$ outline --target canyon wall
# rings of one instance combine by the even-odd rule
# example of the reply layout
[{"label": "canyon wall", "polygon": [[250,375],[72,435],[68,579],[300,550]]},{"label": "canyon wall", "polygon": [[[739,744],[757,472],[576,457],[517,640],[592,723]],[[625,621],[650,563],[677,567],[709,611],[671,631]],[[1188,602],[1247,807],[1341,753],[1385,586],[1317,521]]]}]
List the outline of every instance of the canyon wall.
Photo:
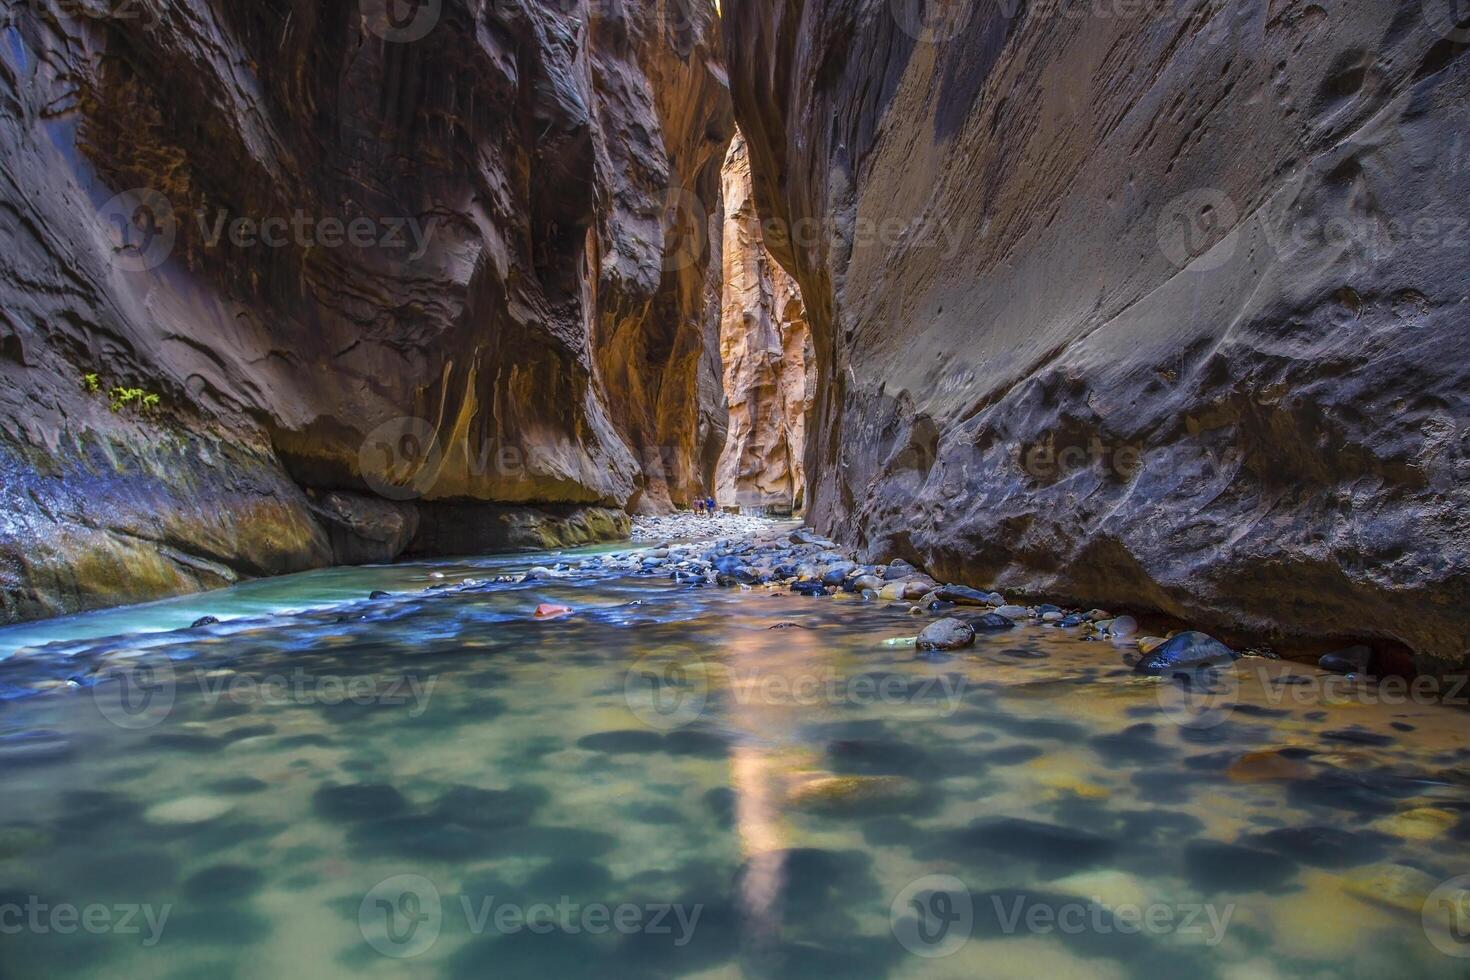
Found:
[{"label": "canyon wall", "polygon": [[1270,636],[1286,650],[1368,639],[1383,653],[1412,652],[1423,670],[1466,661],[1470,632],[1470,546],[1466,539],[1470,305],[1470,25],[1441,0],[1399,3],[1203,0],[1135,4],[890,0],[725,0],[723,15],[732,92],[772,253],[799,281],[813,333],[819,376],[806,452],[811,520],[877,559],[904,556],[942,578],[1168,614],[1227,636]]},{"label": "canyon wall", "polygon": [[790,513],[804,504],[804,427],[815,386],[815,364],[809,331],[796,282],[765,250],[758,213],[752,197],[748,154],[743,139],[737,132],[726,157],[722,177],[724,211],[722,311],[719,348],[724,372],[723,383],[729,414],[728,435],[718,466],[715,495],[720,506],[738,506],[746,512]]},{"label": "canyon wall", "polygon": [[387,560],[405,550],[428,553],[626,532],[626,510],[667,508],[711,480],[725,422],[714,357],[718,311],[708,298],[721,164],[733,128],[714,6],[701,0],[538,3],[442,0],[407,6],[376,0],[132,0],[115,3],[10,3],[0,32],[0,478],[0,603],[7,621],[128,601],[338,561]]}]

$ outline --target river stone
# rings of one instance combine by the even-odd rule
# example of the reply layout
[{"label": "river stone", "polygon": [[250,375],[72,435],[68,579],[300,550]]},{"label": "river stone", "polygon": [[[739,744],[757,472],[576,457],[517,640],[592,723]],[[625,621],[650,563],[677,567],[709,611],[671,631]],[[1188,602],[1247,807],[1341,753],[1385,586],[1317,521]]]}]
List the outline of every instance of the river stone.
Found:
[{"label": "river stone", "polygon": [[826,595],[825,586],[818,579],[807,579],[792,583],[789,590],[796,594],[814,597]]},{"label": "river stone", "polygon": [[1228,664],[1237,659],[1237,654],[1219,641],[1205,633],[1197,631],[1186,631],[1180,633],[1141,659],[1135,666],[1136,672],[1157,675],[1173,670],[1187,670]]},{"label": "river stone", "polygon": [[1112,619],[1108,627],[1108,634],[1114,638],[1125,638],[1137,633],[1139,627],[1135,617],[1123,615]]},{"label": "river stone", "polygon": [[830,586],[841,586],[849,575],[857,566],[852,562],[846,561],[836,563],[825,567],[820,577],[823,584]]},{"label": "river stone", "polygon": [[910,563],[902,559],[894,559],[884,568],[883,578],[888,581],[905,579],[914,575],[918,570]]},{"label": "river stone", "polygon": [[1371,649],[1365,645],[1356,645],[1351,647],[1327,653],[1318,659],[1318,667],[1324,670],[1339,674],[1362,673],[1368,670],[1371,657]]},{"label": "river stone", "polygon": [[918,650],[954,650],[972,645],[975,640],[975,630],[969,624],[955,618],[944,618],[931,623],[919,634],[916,644]]},{"label": "river stone", "polygon": [[1016,628],[1017,623],[1010,618],[991,612],[972,622],[972,627],[977,630],[996,631]]},{"label": "river stone", "polygon": [[158,824],[179,825],[199,824],[216,820],[230,812],[235,807],[231,801],[217,797],[203,796],[189,796],[154,805],[146,810],[143,816],[147,821]]},{"label": "river stone", "polygon": [[962,585],[949,584],[939,587],[936,591],[936,598],[960,605],[977,606],[985,606],[991,604],[989,596],[975,589]]},{"label": "river stone", "polygon": [[936,583],[924,575],[910,578],[904,582],[902,598],[909,600],[921,599],[934,589]]},{"label": "river stone", "polygon": [[219,624],[221,620],[211,615],[207,615],[197,619],[190,625],[190,629],[195,629]]},{"label": "river stone", "polygon": [[884,588],[885,584],[883,579],[875,575],[867,574],[858,577],[853,583],[852,591],[859,592],[869,591],[878,592]]},{"label": "river stone", "polygon": [[995,610],[995,613],[1013,620],[1023,620],[1029,618],[1029,612],[1025,606],[1011,604],[1001,606]]},{"label": "river stone", "polygon": [[900,581],[890,581],[885,584],[879,592],[879,597],[884,600],[898,600],[904,598],[904,583]]}]

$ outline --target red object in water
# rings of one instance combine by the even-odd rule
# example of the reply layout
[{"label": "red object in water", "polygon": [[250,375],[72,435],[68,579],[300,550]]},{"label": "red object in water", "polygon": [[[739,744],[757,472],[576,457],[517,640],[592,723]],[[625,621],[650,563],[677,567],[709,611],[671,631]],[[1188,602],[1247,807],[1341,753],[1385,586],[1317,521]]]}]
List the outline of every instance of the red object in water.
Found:
[{"label": "red object in water", "polygon": [[536,607],[534,614],[534,618],[543,619],[557,618],[564,616],[569,615],[574,611],[569,607],[555,604],[543,603]]}]

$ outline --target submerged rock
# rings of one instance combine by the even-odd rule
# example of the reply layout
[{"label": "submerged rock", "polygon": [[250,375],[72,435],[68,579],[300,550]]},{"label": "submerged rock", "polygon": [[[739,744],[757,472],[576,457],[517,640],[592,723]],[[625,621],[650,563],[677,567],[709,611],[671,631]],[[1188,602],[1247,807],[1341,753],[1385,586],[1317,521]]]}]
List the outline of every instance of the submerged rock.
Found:
[{"label": "submerged rock", "polygon": [[970,623],[974,629],[990,631],[1009,630],[1017,627],[1017,623],[1010,618],[991,612]]},{"label": "submerged rock", "polygon": [[915,646],[920,650],[952,650],[969,646],[975,642],[975,630],[969,624],[957,619],[945,618],[930,624],[919,635]]},{"label": "submerged rock", "polygon": [[1173,670],[1189,670],[1227,665],[1237,659],[1237,654],[1222,643],[1209,635],[1198,631],[1186,631],[1175,636],[1141,659],[1135,666],[1136,672],[1150,674],[1160,674]]},{"label": "submerged rock", "polygon": [[196,629],[221,623],[219,619],[211,615],[207,615],[197,619],[190,625],[189,629]]}]

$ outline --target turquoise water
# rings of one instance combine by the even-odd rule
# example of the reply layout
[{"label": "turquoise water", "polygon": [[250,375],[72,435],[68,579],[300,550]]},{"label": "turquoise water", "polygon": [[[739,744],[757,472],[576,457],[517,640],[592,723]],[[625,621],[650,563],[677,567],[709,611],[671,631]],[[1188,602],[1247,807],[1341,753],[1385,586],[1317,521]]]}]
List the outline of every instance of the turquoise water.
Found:
[{"label": "turquoise water", "polygon": [[[1470,870],[1470,784],[1461,711],[1284,683],[1316,672],[1282,663],[1242,661],[1225,697],[1203,708],[1124,666],[1120,649],[1036,625],[989,637],[951,657],[921,658],[901,643],[924,623],[900,604],[684,586],[662,578],[596,571],[522,584],[493,584],[494,576],[591,553],[323,571],[140,607],[1,631],[0,748],[0,977],[345,976],[508,977],[1169,977],[1464,976],[1456,929],[1464,893],[1439,884]],[[569,617],[534,619],[540,603],[570,606]],[[201,630],[177,630],[207,613],[227,621]]]}]

